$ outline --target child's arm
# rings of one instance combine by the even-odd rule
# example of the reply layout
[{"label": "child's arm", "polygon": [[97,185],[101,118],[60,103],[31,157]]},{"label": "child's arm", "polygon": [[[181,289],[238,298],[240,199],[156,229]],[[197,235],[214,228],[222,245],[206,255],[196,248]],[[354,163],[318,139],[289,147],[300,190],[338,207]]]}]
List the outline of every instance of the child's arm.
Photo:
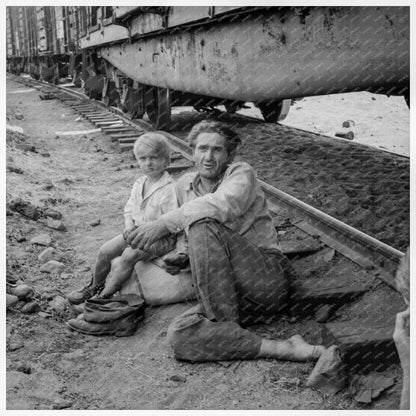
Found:
[{"label": "child's arm", "polygon": [[135,182],[131,191],[130,196],[124,208],[124,213],[123,211],[124,217],[125,225],[123,233],[123,237],[126,241],[131,231],[135,230],[135,225],[134,220],[132,216],[132,211],[134,195],[136,190],[136,184]]}]

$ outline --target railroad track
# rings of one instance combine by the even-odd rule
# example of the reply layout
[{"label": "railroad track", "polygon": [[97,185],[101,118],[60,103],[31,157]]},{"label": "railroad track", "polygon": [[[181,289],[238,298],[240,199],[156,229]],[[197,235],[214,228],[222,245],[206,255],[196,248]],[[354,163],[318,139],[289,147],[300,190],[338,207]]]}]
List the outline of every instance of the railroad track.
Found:
[{"label": "railroad track", "polygon": [[[260,182],[269,202],[270,208],[284,253],[291,259],[298,276],[291,288],[291,320],[310,319],[319,322],[322,340],[329,345],[334,343],[340,346],[345,361],[352,371],[382,370],[398,359],[392,338],[395,314],[404,308],[404,303],[395,289],[394,274],[404,253],[328,215],[264,182]],[[69,89],[20,78],[19,82],[39,89],[45,98],[57,98],[95,125],[120,146],[120,151],[131,151],[135,140],[143,133],[155,129],[143,120],[130,120],[114,108],[108,108],[102,103],[88,100],[87,96]],[[186,142],[173,134],[162,132],[170,142],[175,155],[170,170],[174,174],[192,168],[191,151]]]}]

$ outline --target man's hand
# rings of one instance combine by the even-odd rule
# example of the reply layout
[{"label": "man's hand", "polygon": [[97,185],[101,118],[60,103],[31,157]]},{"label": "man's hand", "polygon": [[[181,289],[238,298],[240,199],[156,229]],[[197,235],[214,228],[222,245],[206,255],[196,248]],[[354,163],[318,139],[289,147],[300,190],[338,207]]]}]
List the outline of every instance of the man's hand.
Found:
[{"label": "man's hand", "polygon": [[132,231],[134,231],[136,227],[134,226],[130,227],[128,227],[124,229],[123,234],[122,233],[124,240],[126,240],[127,242],[129,235],[130,235]]},{"label": "man's hand", "polygon": [[179,273],[181,269],[183,269],[187,267],[189,263],[189,258],[187,254],[183,253],[178,253],[174,252],[176,253],[169,254],[163,257],[163,259],[166,265],[165,270],[172,275],[175,275]]},{"label": "man's hand", "polygon": [[127,241],[131,247],[141,249],[139,250],[147,251],[154,242],[167,235],[171,233],[167,228],[162,220],[156,220],[154,221],[148,222],[140,225],[133,231],[129,234]]}]

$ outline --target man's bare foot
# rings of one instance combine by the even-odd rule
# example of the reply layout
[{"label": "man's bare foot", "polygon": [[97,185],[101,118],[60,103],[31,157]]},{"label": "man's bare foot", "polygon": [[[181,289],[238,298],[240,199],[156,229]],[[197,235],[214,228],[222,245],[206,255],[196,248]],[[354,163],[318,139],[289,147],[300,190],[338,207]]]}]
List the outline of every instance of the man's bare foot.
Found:
[{"label": "man's bare foot", "polygon": [[291,353],[287,359],[294,361],[301,361],[314,360],[318,359],[321,355],[326,349],[323,345],[313,345],[309,344],[304,340],[302,336],[298,335],[294,335],[286,341],[291,344]]},{"label": "man's bare foot", "polygon": [[326,349],[323,345],[313,345],[309,344],[299,335],[295,335],[286,340],[274,340],[262,339],[262,341],[258,357],[264,357],[282,359],[280,360],[298,361],[317,360]]}]

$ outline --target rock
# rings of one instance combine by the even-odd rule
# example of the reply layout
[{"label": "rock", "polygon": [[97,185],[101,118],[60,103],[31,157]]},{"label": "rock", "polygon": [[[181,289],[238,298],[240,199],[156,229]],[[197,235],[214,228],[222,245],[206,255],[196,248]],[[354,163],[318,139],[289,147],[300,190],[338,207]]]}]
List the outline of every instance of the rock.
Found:
[{"label": "rock", "polygon": [[67,300],[61,296],[56,296],[49,304],[50,308],[59,314],[63,314],[67,309],[69,305]]},{"label": "rock", "polygon": [[43,212],[44,216],[49,217],[53,219],[54,219],[58,220],[62,218],[62,214],[58,211],[54,210],[50,208],[47,208],[43,210]]},{"label": "rock", "polygon": [[9,203],[10,207],[13,211],[16,211],[25,216],[31,219],[36,220],[42,215],[42,211],[37,207],[36,207],[30,203],[21,199],[22,198],[18,198],[13,200]]},{"label": "rock", "polygon": [[12,306],[16,304],[19,300],[17,296],[9,294],[6,294],[6,306],[7,308]]},{"label": "rock", "polygon": [[98,219],[90,223],[91,226],[94,227],[98,226],[100,223],[100,219]]},{"label": "rock", "polygon": [[6,203],[6,216],[13,216],[14,214],[14,213],[8,203]]},{"label": "rock", "polygon": [[62,260],[62,256],[58,253],[56,249],[52,247],[48,247],[43,251],[39,254],[38,259],[42,264],[47,262],[51,260],[61,261]]},{"label": "rock", "polygon": [[43,234],[33,237],[30,241],[31,244],[35,244],[45,246],[50,246],[50,245],[52,241],[51,237],[47,234]]},{"label": "rock", "polygon": [[44,186],[41,188],[44,190],[51,190],[53,187],[54,189],[54,187],[53,183],[49,181],[50,182],[46,182]]},{"label": "rock", "polygon": [[65,280],[66,279],[70,278],[71,277],[71,273],[62,273],[60,276],[60,278]]},{"label": "rock", "polygon": [[36,153],[37,153],[36,147],[33,145],[31,145],[24,143],[20,144],[17,144],[16,147],[20,149],[20,150],[33,152]]},{"label": "rock", "polygon": [[322,393],[330,394],[334,394],[343,389],[347,383],[347,376],[345,366],[340,357],[339,347],[333,345],[326,350],[320,357],[306,383],[306,387],[312,387],[318,390]]},{"label": "rock", "polygon": [[41,309],[40,305],[35,301],[33,301],[24,305],[21,310],[22,313],[30,314],[31,313],[39,312]]},{"label": "rock", "polygon": [[177,382],[181,382],[184,383],[186,382],[186,378],[182,376],[178,375],[174,375],[170,377],[170,380]]},{"label": "rock", "polygon": [[22,174],[25,172],[22,169],[14,165],[10,164],[9,163],[6,167],[7,172],[13,172],[18,174]]},{"label": "rock", "polygon": [[82,272],[87,272],[91,270],[92,269],[88,266],[87,266],[83,268],[79,271]]},{"label": "rock", "polygon": [[48,228],[54,229],[60,231],[66,231],[66,227],[63,223],[63,222],[59,220],[55,220],[50,218],[47,218],[46,224]]},{"label": "rock", "polygon": [[18,113],[15,114],[15,119],[19,120],[23,120],[24,118],[24,116],[22,114]]},{"label": "rock", "polygon": [[49,313],[41,311],[42,312],[38,312],[38,315],[41,317],[47,319],[45,318],[49,318],[53,316]]},{"label": "rock", "polygon": [[342,127],[349,128],[353,126],[355,126],[355,122],[352,120],[347,120],[342,123]]},{"label": "rock", "polygon": [[42,152],[44,153],[40,153],[41,156],[46,157],[50,157],[50,153],[46,152]]},{"label": "rock", "polygon": [[58,261],[54,260],[50,260],[44,264],[43,265],[40,269],[41,272],[51,273],[54,272],[60,272],[65,266],[64,264]]},{"label": "rock", "polygon": [[7,293],[18,297],[19,299],[20,300],[25,298],[32,294],[32,288],[27,285],[23,284],[15,284],[7,283],[6,286],[6,291]]},{"label": "rock", "polygon": [[351,131],[347,131],[349,132],[336,132],[334,136],[344,138],[348,140],[353,140],[354,138],[354,133]]},{"label": "rock", "polygon": [[54,403],[52,407],[54,409],[65,409],[73,406],[73,401],[68,400],[64,400],[59,398],[54,400]]},{"label": "rock", "polygon": [[21,362],[17,362],[16,365],[16,370],[20,372],[22,372],[26,374],[31,374],[32,372],[32,368],[27,363]]},{"label": "rock", "polygon": [[17,234],[15,237],[16,241],[18,242],[22,242],[27,241],[26,237],[25,236],[21,234]]},{"label": "rock", "polygon": [[8,347],[8,350],[11,351],[15,351],[24,347],[24,343],[22,342],[11,342]]}]

